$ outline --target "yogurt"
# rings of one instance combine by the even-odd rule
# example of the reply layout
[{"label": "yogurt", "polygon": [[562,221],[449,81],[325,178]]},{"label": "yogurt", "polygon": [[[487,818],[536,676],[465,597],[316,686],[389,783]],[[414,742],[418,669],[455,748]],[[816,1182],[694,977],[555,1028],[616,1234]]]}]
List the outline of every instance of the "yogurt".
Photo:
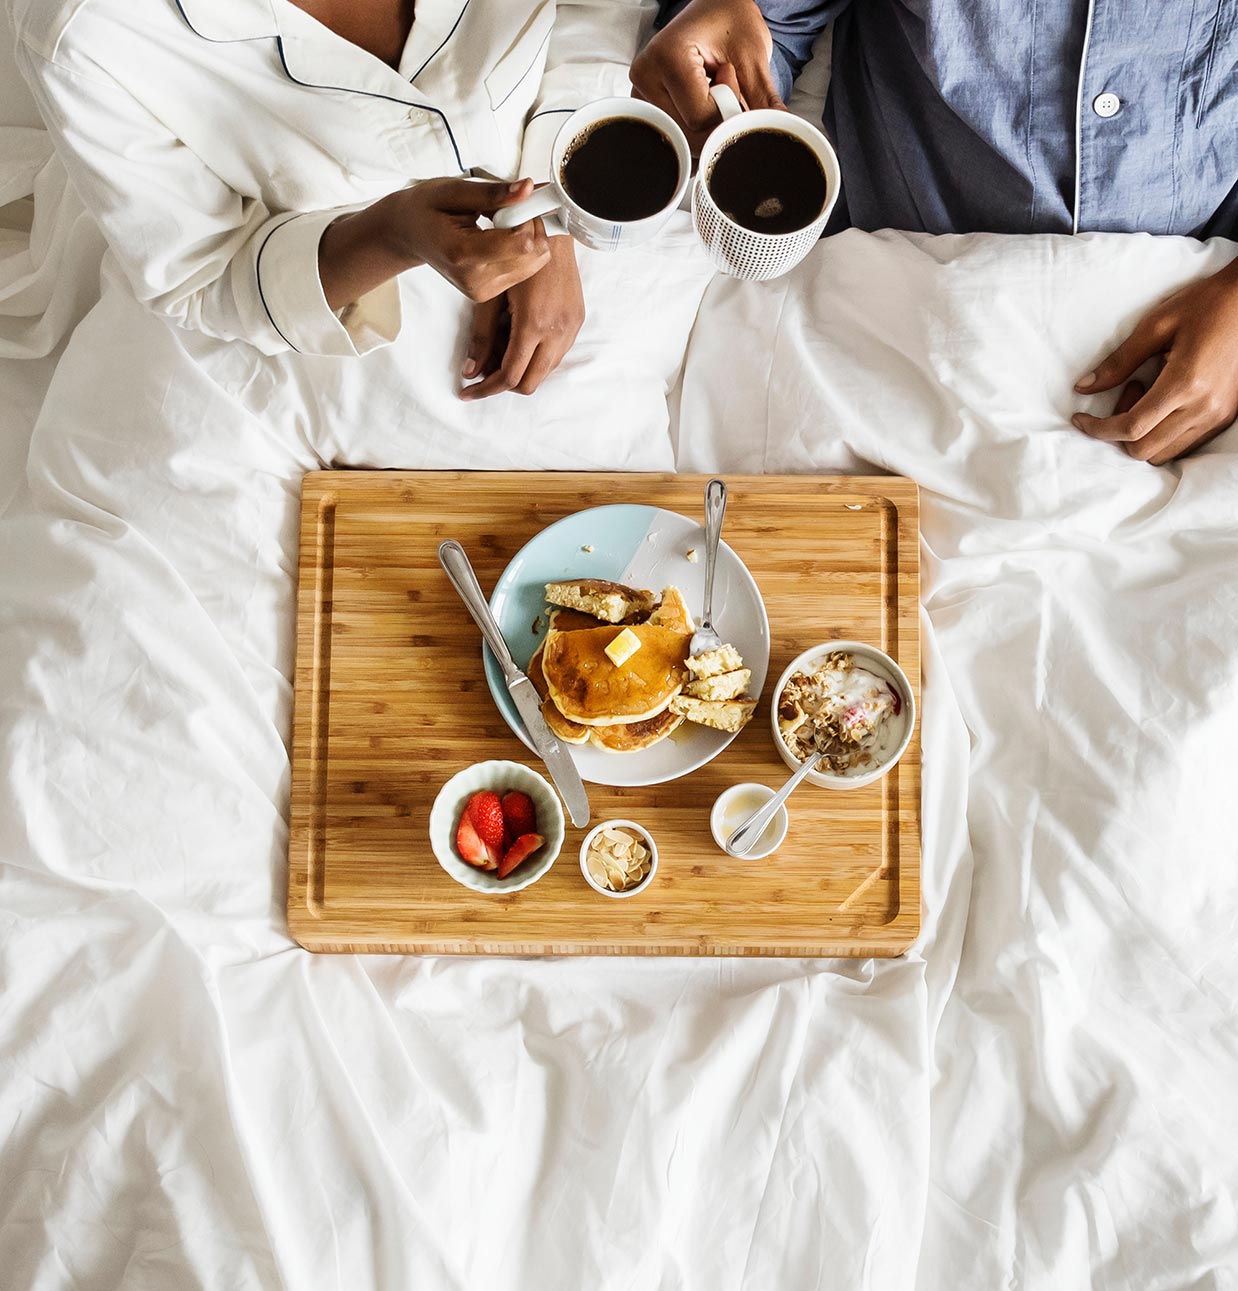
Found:
[{"label": "yogurt", "polygon": [[851,653],[833,652],[812,668],[794,673],[788,680],[778,700],[778,728],[791,755],[802,762],[818,749],[823,754],[821,769],[842,777],[868,774],[896,754],[904,734],[905,718],[903,696],[889,679],[858,664]]}]

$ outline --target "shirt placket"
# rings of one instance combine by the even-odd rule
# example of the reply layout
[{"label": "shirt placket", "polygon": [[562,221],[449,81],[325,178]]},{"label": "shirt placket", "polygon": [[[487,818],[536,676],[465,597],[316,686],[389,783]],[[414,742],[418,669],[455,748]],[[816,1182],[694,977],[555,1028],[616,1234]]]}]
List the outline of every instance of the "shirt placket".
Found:
[{"label": "shirt placket", "polygon": [[1149,0],[1090,0],[1079,71],[1075,126],[1076,160],[1072,231],[1139,228],[1152,232],[1167,232],[1172,224],[1178,179],[1179,99],[1184,62],[1193,36],[1190,3],[1153,3]]},{"label": "shirt placket", "polygon": [[460,172],[455,152],[446,136],[446,129],[443,120],[426,108],[415,104],[396,110],[391,140],[392,151],[403,170],[410,175],[423,177],[428,173],[452,175]]}]

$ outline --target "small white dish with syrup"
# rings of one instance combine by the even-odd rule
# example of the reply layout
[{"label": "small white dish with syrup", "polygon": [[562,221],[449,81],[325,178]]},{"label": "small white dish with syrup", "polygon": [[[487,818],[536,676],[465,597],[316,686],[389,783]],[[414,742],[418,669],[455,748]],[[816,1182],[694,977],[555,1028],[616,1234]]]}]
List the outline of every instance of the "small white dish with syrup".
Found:
[{"label": "small white dish with syrup", "polygon": [[710,820],[711,834],[720,849],[736,859],[749,860],[761,859],[774,853],[785,839],[789,826],[789,815],[785,805],[781,806],[752,848],[741,855],[730,851],[726,845],[726,840],[735,830],[773,797],[775,790],[758,783],[742,783],[730,787],[717,798],[711,811]]}]

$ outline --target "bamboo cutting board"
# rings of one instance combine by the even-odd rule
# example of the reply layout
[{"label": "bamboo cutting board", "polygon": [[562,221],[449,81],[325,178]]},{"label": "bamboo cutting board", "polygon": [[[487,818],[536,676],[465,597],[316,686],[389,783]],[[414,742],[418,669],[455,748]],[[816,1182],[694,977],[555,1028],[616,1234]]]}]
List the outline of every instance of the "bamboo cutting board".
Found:
[{"label": "bamboo cutting board", "polygon": [[706,476],[338,471],[306,475],[302,495],[288,910],[291,934],[310,951],[403,953],[868,956],[898,956],[918,935],[920,920],[920,733],[891,773],[870,787],[841,793],[804,784],[790,802],[791,829],[780,851],[762,861],[736,861],[718,850],[708,830],[709,810],[721,790],[742,780],[778,785],[790,774],[774,749],[767,706],[785,664],[804,649],[830,639],[859,639],[878,645],[899,660],[920,700],[918,498],[914,483],[894,477],[730,477],[725,537],[753,574],[765,600],[773,640],[766,687],[752,722],[715,761],[679,781],[646,788],[588,787],[594,822],[611,817],[635,818],[652,831],[660,850],[659,873],[646,893],[612,901],[589,889],[577,864],[583,832],[569,825],[560,858],[541,880],[519,893],[494,898],[463,888],[442,871],[429,847],[427,821],[436,793],[449,776],[477,761],[503,757],[542,769],[501,718],[483,679],[480,635],[437,563],[437,546],[446,536],[461,540],[487,593],[517,549],[545,526],[578,509],[618,502],[645,503],[698,517]]}]

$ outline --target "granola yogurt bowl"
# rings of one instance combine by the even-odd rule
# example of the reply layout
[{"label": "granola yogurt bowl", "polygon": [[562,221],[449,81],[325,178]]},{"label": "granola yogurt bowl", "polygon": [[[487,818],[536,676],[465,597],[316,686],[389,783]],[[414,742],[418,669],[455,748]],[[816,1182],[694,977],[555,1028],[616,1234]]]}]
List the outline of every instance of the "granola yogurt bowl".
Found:
[{"label": "granola yogurt bowl", "polygon": [[900,760],[910,741],[916,718],[915,698],[908,678],[896,661],[883,651],[861,642],[844,640],[822,643],[803,652],[783,671],[771,697],[771,726],[775,747],[789,768],[797,769],[816,747],[824,747],[827,756],[807,777],[809,783],[836,790],[858,789],[883,777]]}]

